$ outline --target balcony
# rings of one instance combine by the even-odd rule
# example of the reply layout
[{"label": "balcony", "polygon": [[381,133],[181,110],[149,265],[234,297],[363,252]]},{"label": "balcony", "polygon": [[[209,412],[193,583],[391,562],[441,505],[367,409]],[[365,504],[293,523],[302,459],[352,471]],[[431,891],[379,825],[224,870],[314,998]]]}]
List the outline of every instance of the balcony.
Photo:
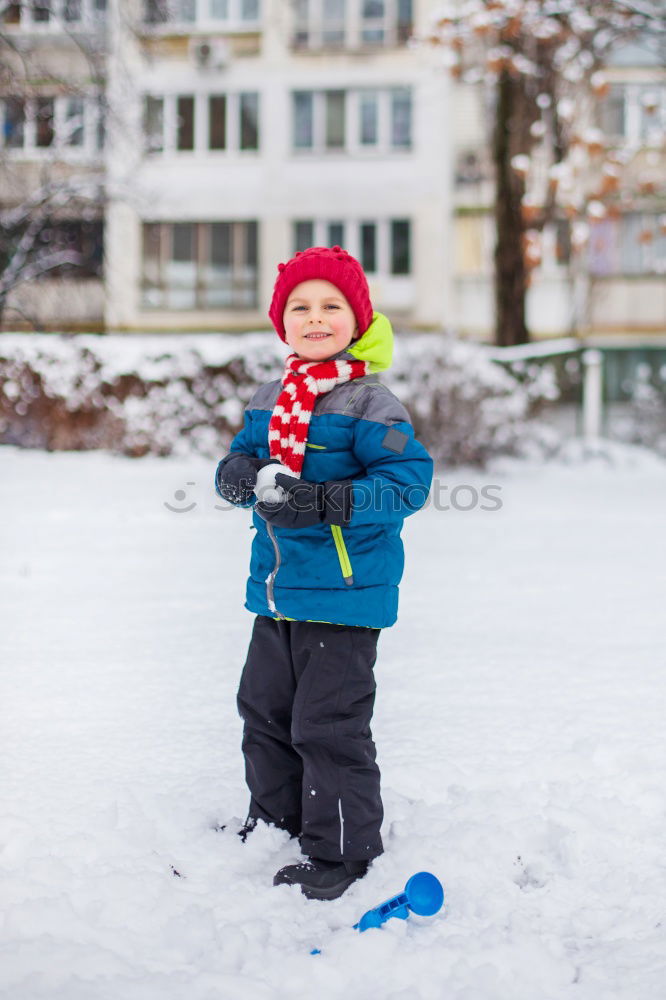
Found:
[{"label": "balcony", "polygon": [[259,0],[144,0],[143,20],[140,30],[144,36],[165,37],[202,35],[221,36],[234,36],[242,46],[242,36],[258,35],[262,30]]}]

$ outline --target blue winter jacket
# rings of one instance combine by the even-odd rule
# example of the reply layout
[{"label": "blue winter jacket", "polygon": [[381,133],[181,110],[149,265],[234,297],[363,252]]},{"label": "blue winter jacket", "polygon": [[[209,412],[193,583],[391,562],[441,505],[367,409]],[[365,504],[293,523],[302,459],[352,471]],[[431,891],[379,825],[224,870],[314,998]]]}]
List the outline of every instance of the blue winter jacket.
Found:
[{"label": "blue winter jacket", "polygon": [[[390,366],[393,338],[390,322],[377,312],[367,332],[346,351],[335,357],[370,361],[371,374],[340,385],[316,400],[308,435],[302,478],[311,482],[352,479],[353,483],[353,509],[349,526],[318,525],[303,529],[289,529],[270,525],[254,511],[253,520],[256,531],[253,541],[245,607],[254,613],[278,618],[380,628],[392,625],[397,619],[398,586],[404,569],[404,552],[400,535],[404,518],[424,506],[432,481],[433,462],[426,450],[415,438],[407,412],[392,392],[377,380],[376,373]],[[231,451],[269,459],[268,426],[282,384],[279,378],[260,387],[246,406],[244,426],[232,441]]]}]

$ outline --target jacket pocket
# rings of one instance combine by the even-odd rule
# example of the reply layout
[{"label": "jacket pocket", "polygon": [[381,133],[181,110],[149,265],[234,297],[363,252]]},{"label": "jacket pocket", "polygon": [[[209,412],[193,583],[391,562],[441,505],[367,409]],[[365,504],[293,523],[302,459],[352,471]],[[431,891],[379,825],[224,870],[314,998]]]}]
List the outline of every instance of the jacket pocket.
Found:
[{"label": "jacket pocket", "polygon": [[331,525],[331,530],[336,549],[341,570],[345,584],[352,587],[354,583],[352,567],[343,536],[342,528],[337,525]]}]

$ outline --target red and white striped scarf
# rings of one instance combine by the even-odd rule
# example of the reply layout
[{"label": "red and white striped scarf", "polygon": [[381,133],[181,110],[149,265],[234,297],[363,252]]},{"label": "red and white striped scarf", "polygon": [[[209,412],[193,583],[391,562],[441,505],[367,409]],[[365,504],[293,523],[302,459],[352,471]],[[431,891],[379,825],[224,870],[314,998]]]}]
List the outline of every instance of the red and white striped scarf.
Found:
[{"label": "red and white striped scarf", "polygon": [[271,458],[276,458],[296,476],[300,477],[304,459],[310,421],[317,397],[330,391],[336,386],[369,373],[370,364],[364,361],[328,360],[321,362],[304,360],[292,353],[286,360],[285,369],[282,379],[283,388],[277,399],[269,424],[269,446]]}]

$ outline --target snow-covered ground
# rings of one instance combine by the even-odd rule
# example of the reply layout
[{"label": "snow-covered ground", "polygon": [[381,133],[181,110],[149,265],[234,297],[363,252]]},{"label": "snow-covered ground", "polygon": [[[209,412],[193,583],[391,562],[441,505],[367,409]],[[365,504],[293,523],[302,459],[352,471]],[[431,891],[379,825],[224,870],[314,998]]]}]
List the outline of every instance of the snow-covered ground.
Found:
[{"label": "snow-covered ground", "polygon": [[[123,458],[100,454],[48,454],[3,448],[0,453],[0,995],[13,1000],[435,1000],[663,1000],[666,980],[666,669],[666,465],[631,451],[615,451],[616,460],[439,473],[443,485],[501,485],[502,510],[424,510],[405,525],[407,556],[399,624],[381,634],[374,730],[383,777],[386,853],[344,897],[332,903],[306,901],[296,889],[271,886],[275,870],[299,854],[282,832],[262,826],[243,846],[233,832],[214,832],[214,822],[244,816],[246,804],[235,693],[253,617],[241,607],[251,534],[247,512],[216,510],[210,462]],[[360,935],[350,928],[365,910],[401,889],[409,875],[422,868],[436,873],[446,888],[446,908],[434,919],[412,917]],[[460,488],[456,506],[469,507],[473,494]]]}]

